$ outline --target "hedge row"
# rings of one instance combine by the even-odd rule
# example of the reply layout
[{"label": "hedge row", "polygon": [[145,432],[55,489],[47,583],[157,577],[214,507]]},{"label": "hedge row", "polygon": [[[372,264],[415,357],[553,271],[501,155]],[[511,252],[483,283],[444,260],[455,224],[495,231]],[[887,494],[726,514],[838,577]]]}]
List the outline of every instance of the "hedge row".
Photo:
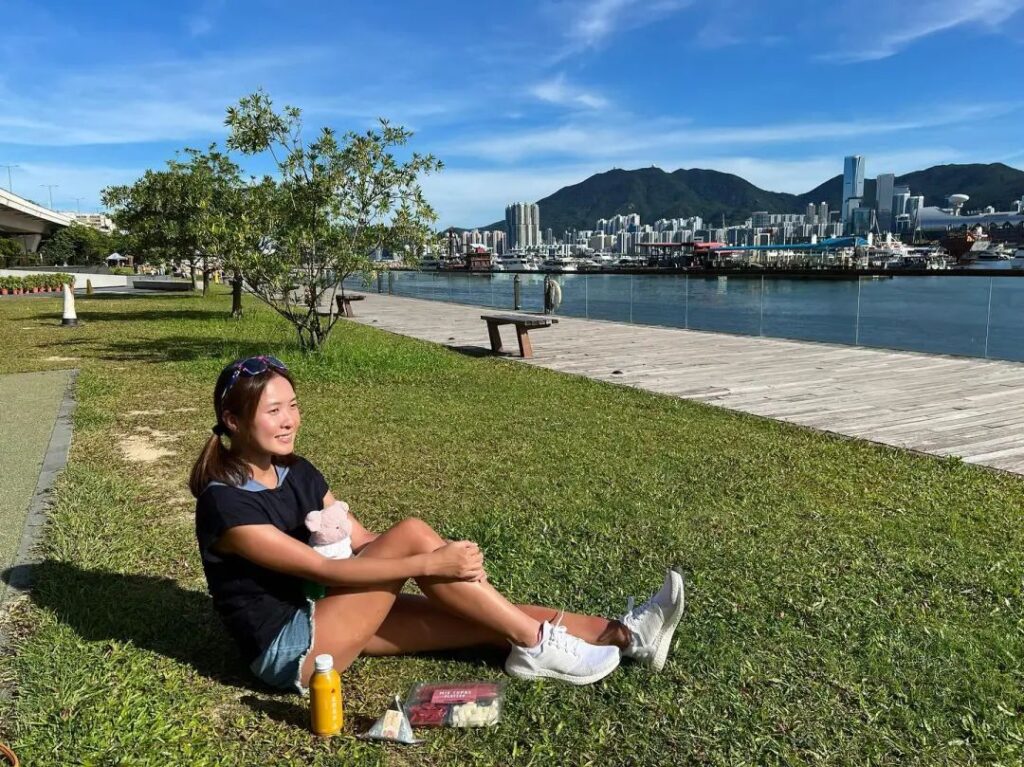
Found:
[{"label": "hedge row", "polygon": [[62,290],[64,284],[74,284],[74,276],[67,273],[59,273],[49,274],[41,273],[39,274],[30,274],[23,277],[15,276],[0,276],[0,295],[30,293],[54,292]]}]

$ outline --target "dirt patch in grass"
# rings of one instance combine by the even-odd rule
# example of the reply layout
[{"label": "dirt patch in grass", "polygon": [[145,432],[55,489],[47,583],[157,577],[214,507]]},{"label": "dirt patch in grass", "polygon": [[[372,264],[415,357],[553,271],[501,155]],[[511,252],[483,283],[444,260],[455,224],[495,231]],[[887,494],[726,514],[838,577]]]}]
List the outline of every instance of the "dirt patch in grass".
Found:
[{"label": "dirt patch in grass", "polygon": [[165,457],[173,456],[175,452],[161,446],[175,440],[174,435],[147,427],[137,427],[134,434],[123,436],[120,441],[121,451],[127,460],[134,463],[150,463]]}]

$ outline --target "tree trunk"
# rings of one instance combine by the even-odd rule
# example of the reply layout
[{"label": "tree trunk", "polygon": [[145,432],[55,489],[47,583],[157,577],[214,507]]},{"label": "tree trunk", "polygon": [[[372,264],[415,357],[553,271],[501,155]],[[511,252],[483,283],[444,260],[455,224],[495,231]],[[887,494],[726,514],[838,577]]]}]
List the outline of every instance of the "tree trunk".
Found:
[{"label": "tree trunk", "polygon": [[242,316],[242,292],[243,280],[240,272],[235,270],[232,281],[232,301],[231,316],[239,320]]},{"label": "tree trunk", "polygon": [[194,292],[196,285],[196,274],[195,263],[192,261],[189,262],[190,270],[190,275],[191,287]]},{"label": "tree trunk", "polygon": [[208,295],[210,278],[210,272],[208,263],[208,259],[205,255],[202,262],[202,271],[204,284],[202,293],[204,297]]}]

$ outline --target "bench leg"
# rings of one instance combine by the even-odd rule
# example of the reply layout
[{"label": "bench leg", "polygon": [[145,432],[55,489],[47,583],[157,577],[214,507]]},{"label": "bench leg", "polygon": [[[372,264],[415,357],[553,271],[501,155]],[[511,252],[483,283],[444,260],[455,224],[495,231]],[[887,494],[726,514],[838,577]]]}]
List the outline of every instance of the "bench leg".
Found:
[{"label": "bench leg", "polygon": [[532,358],[533,355],[531,342],[530,342],[527,329],[516,326],[520,353],[522,358]]},{"label": "bench leg", "polygon": [[488,322],[488,331],[492,352],[497,353],[502,352],[502,343],[500,333],[497,325],[493,323]]},{"label": "bench leg", "polygon": [[344,303],[345,309],[344,313],[347,318],[353,318],[354,314],[351,301],[345,301]]}]

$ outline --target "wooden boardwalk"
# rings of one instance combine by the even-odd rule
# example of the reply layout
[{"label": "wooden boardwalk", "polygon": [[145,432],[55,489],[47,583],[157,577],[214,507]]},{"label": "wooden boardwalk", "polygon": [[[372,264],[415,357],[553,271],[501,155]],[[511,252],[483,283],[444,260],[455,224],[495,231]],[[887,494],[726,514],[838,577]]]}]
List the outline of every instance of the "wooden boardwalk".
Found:
[{"label": "wooden boardwalk", "polygon": [[[523,363],[684,398],[845,435],[942,456],[955,455],[972,462],[1024,475],[1024,364],[744,336],[559,317],[558,325],[531,333],[535,357]],[[485,323],[479,318],[488,308],[368,293],[357,307],[355,320],[381,329],[453,347],[489,350]],[[516,349],[514,331],[506,330],[505,349]]]}]

